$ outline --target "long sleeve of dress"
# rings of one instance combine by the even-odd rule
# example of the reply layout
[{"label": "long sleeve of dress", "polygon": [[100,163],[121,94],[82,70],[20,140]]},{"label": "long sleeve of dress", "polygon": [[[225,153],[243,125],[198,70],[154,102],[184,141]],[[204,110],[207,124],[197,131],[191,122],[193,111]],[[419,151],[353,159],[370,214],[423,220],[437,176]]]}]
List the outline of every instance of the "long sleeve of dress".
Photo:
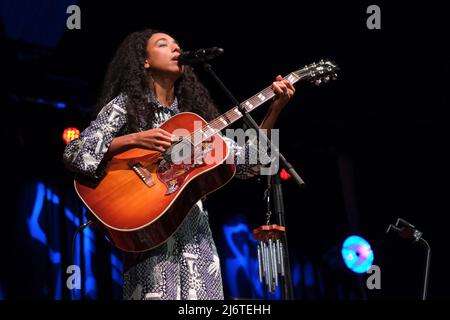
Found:
[{"label": "long sleeve of dress", "polygon": [[72,140],[66,147],[63,156],[64,163],[67,168],[72,171],[86,176],[98,179],[104,175],[104,171],[106,167],[106,162],[102,161],[114,137],[116,137],[126,122],[127,121],[125,105],[125,99],[123,95],[119,95],[105,106],[85,130],[81,133],[79,138]]}]

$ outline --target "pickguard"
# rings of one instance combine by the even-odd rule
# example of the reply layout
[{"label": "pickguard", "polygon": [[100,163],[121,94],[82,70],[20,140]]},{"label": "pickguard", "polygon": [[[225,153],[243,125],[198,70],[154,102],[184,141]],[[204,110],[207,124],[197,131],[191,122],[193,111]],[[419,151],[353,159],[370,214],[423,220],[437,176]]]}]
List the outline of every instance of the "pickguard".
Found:
[{"label": "pickguard", "polygon": [[156,173],[158,178],[166,185],[167,189],[166,195],[172,194],[177,191],[186,180],[189,173],[194,169],[205,165],[203,160],[206,155],[212,151],[213,146],[211,141],[204,141],[200,145],[195,147],[195,152],[191,153],[190,157],[184,161],[180,163],[173,163],[170,159],[164,158],[159,162]]}]

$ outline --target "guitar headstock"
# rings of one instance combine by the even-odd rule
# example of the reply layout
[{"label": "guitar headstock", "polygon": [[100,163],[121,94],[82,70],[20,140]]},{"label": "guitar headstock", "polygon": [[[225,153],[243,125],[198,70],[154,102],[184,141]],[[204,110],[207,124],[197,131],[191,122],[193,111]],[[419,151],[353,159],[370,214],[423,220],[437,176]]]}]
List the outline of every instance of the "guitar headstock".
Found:
[{"label": "guitar headstock", "polygon": [[317,85],[328,82],[337,78],[337,72],[340,68],[332,61],[323,59],[318,62],[307,65],[303,68],[295,72],[298,76],[311,82]]}]

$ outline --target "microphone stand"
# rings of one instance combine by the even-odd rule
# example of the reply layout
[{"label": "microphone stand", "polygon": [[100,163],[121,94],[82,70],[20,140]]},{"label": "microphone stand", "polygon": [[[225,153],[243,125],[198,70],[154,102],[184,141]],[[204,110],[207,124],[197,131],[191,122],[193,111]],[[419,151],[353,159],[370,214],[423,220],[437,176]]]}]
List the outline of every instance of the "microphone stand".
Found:
[{"label": "microphone stand", "polygon": [[[294,300],[294,294],[290,263],[288,246],[287,237],[287,231],[285,231],[285,235],[283,239],[283,243],[285,251],[284,257],[285,273],[284,280],[281,276],[282,292],[283,296],[285,300]],[[281,182],[277,173],[271,177],[271,181],[274,201],[274,207],[277,219],[277,224],[285,228],[284,205]]]},{"label": "microphone stand", "polygon": [[[305,183],[292,166],[279,151],[278,149],[265,134],[260,128],[256,122],[234,96],[217,75],[210,64],[206,62],[206,58],[202,63],[204,69],[216,82],[225,93],[234,105],[238,107],[240,112],[242,113],[244,122],[251,128],[255,129],[259,133],[259,137],[263,142],[265,146],[270,145],[270,153],[271,155],[279,158],[281,165],[293,178],[296,183],[301,186]],[[283,294],[284,298],[290,300],[294,299],[293,288],[289,260],[287,240],[286,237],[284,242],[286,254],[285,255],[286,276],[283,282]],[[284,212],[283,199],[282,200],[281,186],[277,175],[275,175],[275,182],[274,187],[275,208],[278,214],[278,222],[280,226],[285,226]]]},{"label": "microphone stand", "polygon": [[422,300],[426,300],[427,296],[429,280],[430,268],[431,252],[431,248],[427,241],[422,237],[422,232],[416,229],[414,225],[399,217],[395,225],[390,224],[387,229],[386,233],[395,233],[402,238],[412,241],[413,243],[417,242],[421,244],[427,251],[427,255],[424,274],[424,281],[422,289],[422,294],[421,296]]}]

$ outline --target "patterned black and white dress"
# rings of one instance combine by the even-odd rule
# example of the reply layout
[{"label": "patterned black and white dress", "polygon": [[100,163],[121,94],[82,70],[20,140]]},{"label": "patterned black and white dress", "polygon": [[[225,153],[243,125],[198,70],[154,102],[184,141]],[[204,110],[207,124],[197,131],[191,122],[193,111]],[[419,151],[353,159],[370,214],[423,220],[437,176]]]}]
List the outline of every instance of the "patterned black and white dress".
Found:
[{"label": "patterned black and white dress", "polygon": [[[161,246],[144,253],[134,254],[124,253],[124,274],[123,295],[124,299],[156,299],[171,300],[180,299],[184,300],[199,299],[224,299],[219,259],[210,229],[207,212],[200,200],[191,210],[175,234]],[[107,163],[102,160],[114,137],[124,135],[129,133],[127,122],[126,97],[121,94],[105,106],[99,113],[94,121],[81,133],[79,138],[72,141],[68,144],[64,152],[64,163],[71,171],[95,178],[100,179],[104,174]],[[158,127],[173,115],[179,112],[177,98],[170,107],[163,107],[154,97],[149,96],[149,106],[155,109],[155,121],[151,124],[140,124],[140,129],[145,130]],[[248,143],[243,147],[239,146],[232,140],[225,137],[226,142],[230,145],[235,158],[244,156],[246,160],[257,152],[256,144]],[[259,173],[261,165],[238,164],[236,176],[243,179],[251,177]]]}]

